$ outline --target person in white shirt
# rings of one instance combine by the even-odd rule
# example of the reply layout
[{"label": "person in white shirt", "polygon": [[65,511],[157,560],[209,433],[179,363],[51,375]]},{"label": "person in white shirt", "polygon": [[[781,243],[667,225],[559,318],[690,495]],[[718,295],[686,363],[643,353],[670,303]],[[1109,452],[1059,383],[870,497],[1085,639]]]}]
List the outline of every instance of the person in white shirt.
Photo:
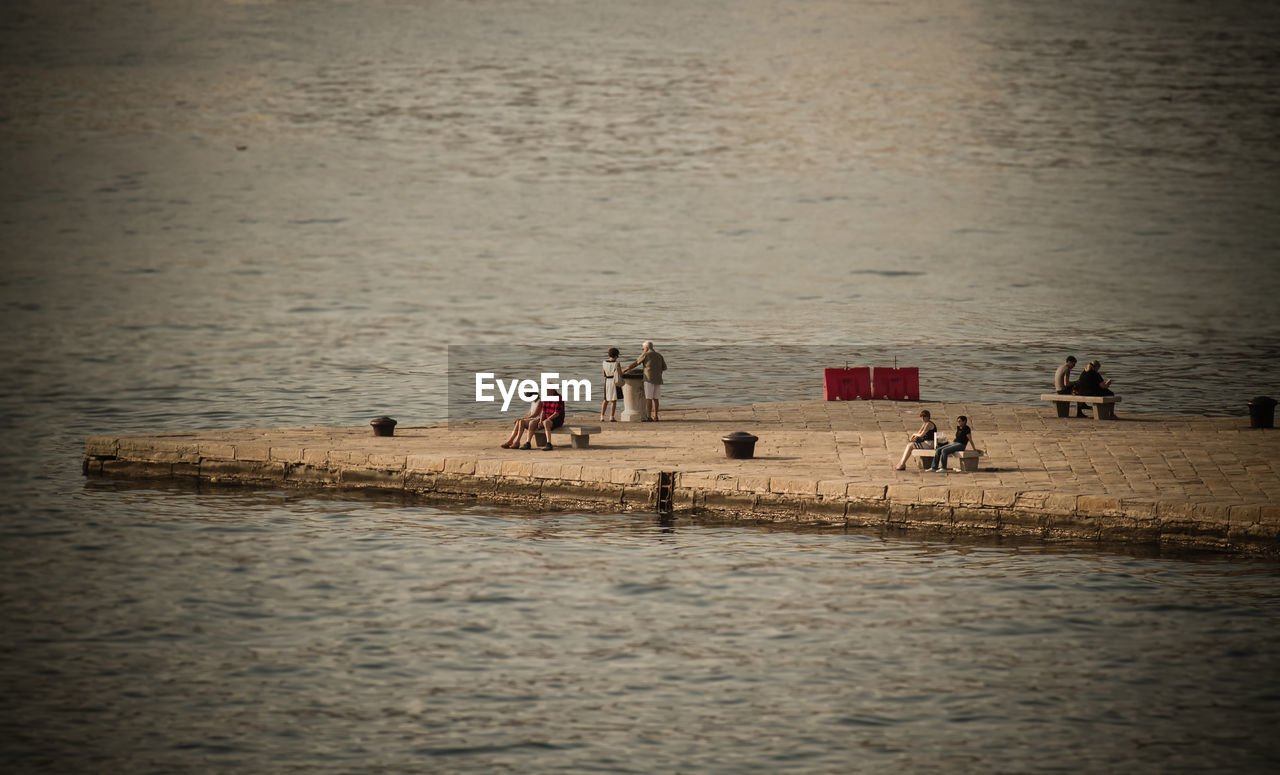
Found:
[{"label": "person in white shirt", "polygon": [[618,395],[621,389],[621,375],[622,365],[618,360],[620,353],[617,348],[609,348],[608,353],[608,359],[602,362],[602,374],[605,379],[603,393],[604,397],[601,408],[600,420],[604,422],[606,409],[611,403],[610,416],[610,422],[617,422],[616,413]]}]

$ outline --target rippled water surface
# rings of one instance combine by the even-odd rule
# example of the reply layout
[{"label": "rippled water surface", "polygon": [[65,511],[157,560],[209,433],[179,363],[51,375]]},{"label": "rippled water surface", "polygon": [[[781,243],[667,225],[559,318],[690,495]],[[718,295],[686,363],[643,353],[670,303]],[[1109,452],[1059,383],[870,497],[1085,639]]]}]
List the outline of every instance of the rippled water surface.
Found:
[{"label": "rippled water surface", "polygon": [[[361,424],[382,413],[407,423],[443,420],[447,345],[620,347],[629,356],[649,337],[673,356],[665,401],[817,397],[822,365],[918,365],[925,399],[1027,402],[1066,353],[1100,360],[1133,411],[1236,413],[1278,385],[1280,14],[1273,3],[1172,1],[490,0],[182,0],[119,2],[8,0],[0,9],[0,544],[2,746],[6,771],[798,771],[1275,771],[1278,703],[1276,567],[1273,563],[1104,554],[1089,547],[960,546],[878,537],[657,522],[643,515],[529,515],[404,503],[87,486],[77,469],[85,434],[174,428]],[[766,395],[710,384],[697,353],[762,380]]]},{"label": "rippled water surface", "polygon": [[203,494],[90,488],[77,500],[96,520],[51,519],[10,529],[4,540],[7,592],[5,736],[16,765],[135,772],[178,768],[307,771],[804,772],[1084,772],[1266,771],[1280,756],[1273,733],[1280,716],[1280,593],[1274,564],[1129,557],[1082,550],[964,545],[659,521],[657,517],[563,513],[515,516],[497,511],[317,500],[282,494]]},{"label": "rippled water surface", "polygon": [[[1039,393],[1066,352],[1100,360],[1135,410],[1244,412],[1247,399],[1275,391],[1280,336],[1273,303],[1280,286],[1277,123],[1280,118],[1280,12],[1272,3],[1143,1],[1070,3],[955,0],[936,2],[510,0],[485,2],[179,0],[129,3],[11,1],[0,14],[3,166],[0,187],[5,273],[0,289],[8,329],[0,354],[20,367],[4,376],[3,393],[115,402],[125,392],[170,416],[232,422],[227,405],[263,420],[325,422],[390,411],[403,420],[437,418],[446,344],[616,344],[632,355],[641,341],[748,346],[748,357],[794,373],[779,397],[819,394],[815,365],[790,361],[786,345],[829,345],[829,363],[920,365],[926,397],[1010,401]],[[703,398],[672,383],[670,401]]]}]

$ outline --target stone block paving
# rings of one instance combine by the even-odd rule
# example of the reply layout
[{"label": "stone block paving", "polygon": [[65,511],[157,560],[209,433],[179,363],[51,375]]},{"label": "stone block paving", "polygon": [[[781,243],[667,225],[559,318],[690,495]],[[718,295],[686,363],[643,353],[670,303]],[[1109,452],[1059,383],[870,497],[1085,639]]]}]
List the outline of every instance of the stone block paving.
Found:
[{"label": "stone block paving", "polygon": [[[567,434],[557,434],[555,451],[499,449],[511,425],[503,422],[397,427],[395,437],[374,437],[370,428],[297,428],[167,433],[113,439],[91,437],[86,451],[92,456],[95,444],[136,444],[163,449],[171,462],[198,461],[202,456],[312,464],[362,465],[392,469],[529,474],[554,469],[564,478],[608,480],[620,470],[679,471],[700,482],[735,481],[741,491],[758,479],[762,493],[865,485],[1038,492],[1108,497],[1130,501],[1183,501],[1200,504],[1280,506],[1280,431],[1248,428],[1248,419],[1152,415],[1120,410],[1116,421],[1056,417],[1052,406],[872,401],[835,402],[797,401],[738,406],[666,408],[661,423],[604,423],[588,449],[570,449]],[[921,471],[913,460],[905,472],[892,470],[925,407],[946,436],[952,435],[956,415],[968,415],[978,447],[986,451],[977,472],[936,474]],[[719,437],[739,429],[759,436],[754,460],[728,460]],[[600,425],[597,414],[571,415],[566,425]]]},{"label": "stone block paving", "polygon": [[[761,437],[759,456],[789,467],[790,457],[801,449],[823,477],[836,476],[857,482],[934,484],[940,475],[923,472],[912,463],[904,473],[889,469],[900,456],[910,433],[919,428],[919,409],[928,408],[943,434],[952,436],[955,416],[967,415],[977,445],[986,452],[977,473],[944,475],[941,480],[954,487],[967,478],[975,487],[1068,492],[1123,498],[1144,498],[1230,504],[1280,502],[1280,473],[1275,466],[1280,450],[1280,431],[1249,429],[1247,418],[1211,418],[1123,413],[1118,421],[1096,421],[1091,418],[1058,418],[1051,407],[957,403],[853,402],[808,402],[755,405],[751,424],[739,415],[733,429],[750,431]],[[671,419],[733,424],[725,410],[694,408],[674,413]],[[829,462],[820,452],[829,437]],[[771,431],[779,436],[776,444],[769,441]]]}]

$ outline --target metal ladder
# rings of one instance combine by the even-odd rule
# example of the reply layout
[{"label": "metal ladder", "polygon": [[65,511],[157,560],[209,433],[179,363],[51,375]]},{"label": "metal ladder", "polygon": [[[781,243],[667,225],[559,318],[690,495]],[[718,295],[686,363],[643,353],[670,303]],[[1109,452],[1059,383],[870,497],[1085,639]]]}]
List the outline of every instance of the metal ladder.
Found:
[{"label": "metal ladder", "polygon": [[673,505],[675,472],[660,472],[657,494],[657,513],[660,515],[670,515],[673,511]]}]

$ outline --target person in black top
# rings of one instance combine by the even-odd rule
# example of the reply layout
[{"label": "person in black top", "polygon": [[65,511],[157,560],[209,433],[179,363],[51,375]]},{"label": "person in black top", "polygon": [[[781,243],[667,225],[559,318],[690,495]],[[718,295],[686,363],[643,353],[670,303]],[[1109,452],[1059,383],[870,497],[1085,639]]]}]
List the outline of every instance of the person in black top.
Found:
[{"label": "person in black top", "polygon": [[967,424],[967,417],[960,415],[957,419],[957,426],[954,440],[936,450],[933,460],[932,466],[929,470],[933,472],[947,471],[946,461],[949,455],[963,451],[969,444],[974,444],[974,449],[978,451],[972,437],[972,430]]},{"label": "person in black top", "polygon": [[1109,388],[1111,380],[1103,378],[1100,372],[1100,361],[1094,359],[1086,367],[1073,389],[1073,394],[1088,396],[1110,396],[1115,394]]},{"label": "person in black top", "polygon": [[915,448],[932,448],[937,428],[931,419],[931,413],[927,410],[921,410],[919,415],[923,423],[919,431],[909,436],[909,443],[905,448],[902,458],[896,466],[894,466],[895,470],[905,470],[906,463]]}]

